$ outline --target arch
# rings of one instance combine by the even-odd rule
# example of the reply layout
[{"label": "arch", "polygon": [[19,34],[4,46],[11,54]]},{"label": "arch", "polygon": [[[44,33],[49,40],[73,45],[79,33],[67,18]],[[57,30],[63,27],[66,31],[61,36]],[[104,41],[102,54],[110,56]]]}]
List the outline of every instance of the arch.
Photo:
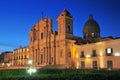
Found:
[{"label": "arch", "polygon": [[70,33],[71,29],[69,24],[67,27],[67,33]]}]

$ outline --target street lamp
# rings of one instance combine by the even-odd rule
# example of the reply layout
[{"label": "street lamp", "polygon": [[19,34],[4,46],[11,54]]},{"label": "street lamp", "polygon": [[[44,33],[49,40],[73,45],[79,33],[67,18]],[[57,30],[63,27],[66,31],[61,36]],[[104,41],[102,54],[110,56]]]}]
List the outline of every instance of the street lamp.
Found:
[{"label": "street lamp", "polygon": [[33,67],[33,61],[31,60],[28,61],[29,69],[28,67],[27,71],[31,76],[31,74],[36,72],[37,71],[36,68]]},{"label": "street lamp", "polygon": [[36,72],[36,69],[31,67],[31,69],[30,67],[27,71],[31,76],[31,74]]}]

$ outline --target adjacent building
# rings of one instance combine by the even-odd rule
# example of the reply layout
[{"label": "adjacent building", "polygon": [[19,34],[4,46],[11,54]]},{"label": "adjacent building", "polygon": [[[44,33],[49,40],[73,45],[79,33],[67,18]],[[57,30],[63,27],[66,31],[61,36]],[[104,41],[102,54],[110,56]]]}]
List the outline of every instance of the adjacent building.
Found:
[{"label": "adjacent building", "polygon": [[8,51],[1,53],[0,58],[0,67],[6,67],[11,65],[11,63],[10,60],[11,62],[11,57],[10,57],[12,54],[12,52]]},{"label": "adjacent building", "polygon": [[75,49],[77,57],[76,58],[76,66],[77,68],[86,69],[86,68],[89,69],[119,69],[120,67],[120,62],[119,64],[120,56],[120,39],[113,39],[111,40],[103,41],[89,44],[77,45],[76,43],[75,47],[76,47]]},{"label": "adjacent building", "polygon": [[11,58],[10,63],[11,61],[11,66],[26,66],[28,61],[29,61],[29,52],[30,54],[29,49],[28,47],[19,47],[19,48],[14,50],[12,56],[10,56]]}]

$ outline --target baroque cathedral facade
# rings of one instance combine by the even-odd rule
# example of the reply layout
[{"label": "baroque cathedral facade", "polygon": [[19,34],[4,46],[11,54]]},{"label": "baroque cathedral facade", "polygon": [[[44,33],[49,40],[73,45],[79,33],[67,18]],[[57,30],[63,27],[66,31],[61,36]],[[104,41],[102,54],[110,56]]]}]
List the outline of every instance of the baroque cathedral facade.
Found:
[{"label": "baroque cathedral facade", "polygon": [[30,43],[29,47],[31,56],[30,55],[31,59],[35,62],[33,63],[37,65],[42,65],[57,64],[66,66],[66,67],[71,65],[73,62],[73,60],[71,58],[71,46],[76,42],[74,41],[78,39],[78,37],[74,36],[73,33],[73,18],[71,14],[65,9],[60,13],[60,14],[57,19],[58,25],[58,32],[52,30],[52,20],[49,18],[43,18],[36,24],[35,25],[30,31]]},{"label": "baroque cathedral facade", "polygon": [[120,38],[114,38],[110,37],[102,38],[100,34],[100,27],[98,23],[94,20],[92,15],[89,15],[89,19],[88,20],[85,24],[83,30],[83,38],[81,37],[74,36],[73,31],[73,16],[69,13],[67,9],[65,8],[59,15],[57,19],[58,25],[58,32],[53,30],[52,27],[52,19],[42,17],[41,20],[32,27],[29,33],[30,35],[30,42],[28,46],[29,47],[21,47],[17,49],[16,49],[12,52],[5,52],[0,56],[0,60],[1,66],[9,66],[13,67],[17,66],[22,67],[29,65],[26,63],[30,60],[32,60],[34,66],[39,67],[51,66],[61,68],[91,68],[99,69],[102,68],[106,68],[113,69],[111,68],[120,69],[120,63],[116,62],[119,60],[120,60],[120,46],[117,44],[120,44]]}]

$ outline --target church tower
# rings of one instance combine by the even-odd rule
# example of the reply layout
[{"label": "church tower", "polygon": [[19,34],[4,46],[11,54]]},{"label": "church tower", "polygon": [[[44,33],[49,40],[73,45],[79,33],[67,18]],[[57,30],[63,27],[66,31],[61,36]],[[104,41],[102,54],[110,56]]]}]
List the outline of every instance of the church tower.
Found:
[{"label": "church tower", "polygon": [[64,8],[64,9],[58,17],[57,22],[58,20],[58,35],[61,36],[61,35],[65,38],[69,38],[70,35],[73,35],[73,19],[72,15],[68,12],[66,8]]},{"label": "church tower", "polygon": [[57,41],[56,46],[57,44],[57,51],[56,56],[57,62],[56,60],[57,64],[64,65],[65,68],[67,64],[68,66],[68,60],[69,62],[68,57],[69,52],[70,54],[70,50],[69,45],[71,44],[70,41],[73,37],[73,19],[72,15],[68,12],[66,8],[64,8],[64,9],[60,14],[57,19],[58,23],[58,34]]}]

